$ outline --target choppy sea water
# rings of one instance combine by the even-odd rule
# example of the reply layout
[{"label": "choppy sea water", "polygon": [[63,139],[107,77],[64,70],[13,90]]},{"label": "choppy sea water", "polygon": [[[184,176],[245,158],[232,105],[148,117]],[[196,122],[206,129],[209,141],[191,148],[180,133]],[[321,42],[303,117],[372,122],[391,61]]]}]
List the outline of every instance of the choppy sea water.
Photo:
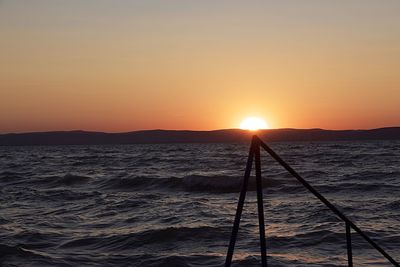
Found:
[{"label": "choppy sea water", "polygon": [[[0,266],[222,266],[225,258],[248,152],[248,144],[164,144],[156,145],[5,147],[0,147]],[[400,260],[400,141],[371,141],[367,142],[322,142],[270,143],[271,147],[296,170],[399,262]],[[345,225],[276,163],[264,153],[262,160],[268,261],[270,266],[346,266]],[[254,184],[250,184],[234,254],[234,266],[260,266],[257,208]],[[390,266],[385,259],[361,238],[353,234],[353,251],[355,266]]]}]

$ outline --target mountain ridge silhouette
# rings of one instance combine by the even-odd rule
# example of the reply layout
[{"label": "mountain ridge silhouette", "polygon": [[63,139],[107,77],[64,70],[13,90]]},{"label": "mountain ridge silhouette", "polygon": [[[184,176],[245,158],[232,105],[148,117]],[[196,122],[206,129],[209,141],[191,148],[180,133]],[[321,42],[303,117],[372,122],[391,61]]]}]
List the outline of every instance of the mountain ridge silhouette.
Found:
[{"label": "mountain ridge silhouette", "polygon": [[251,136],[255,134],[267,142],[283,141],[340,141],[363,140],[400,140],[400,127],[386,127],[367,130],[328,130],[316,128],[308,129],[301,129],[287,128],[260,130],[255,132],[238,129],[226,129],[206,131],[180,130],[146,130],[117,133],[110,133],[78,130],[68,131],[58,131],[0,134],[0,146],[23,145],[89,145],[112,144],[133,144],[186,143],[228,143],[245,142],[249,141]]}]

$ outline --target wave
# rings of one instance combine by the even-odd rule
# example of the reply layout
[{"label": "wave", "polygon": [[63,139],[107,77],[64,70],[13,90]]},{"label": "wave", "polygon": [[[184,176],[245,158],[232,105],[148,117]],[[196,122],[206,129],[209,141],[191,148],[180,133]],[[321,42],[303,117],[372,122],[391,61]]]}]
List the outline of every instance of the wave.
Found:
[{"label": "wave", "polygon": [[67,174],[60,176],[51,176],[35,179],[33,182],[40,184],[48,185],[52,187],[59,186],[72,186],[77,185],[84,184],[90,181],[91,177],[73,174],[67,173]]},{"label": "wave", "polygon": [[206,241],[214,242],[217,240],[224,240],[229,236],[231,229],[230,227],[220,227],[216,228],[208,226],[200,226],[198,227],[172,227],[149,230],[127,234],[119,235],[100,236],[90,237],[85,237],[77,238],[62,244],[58,247],[63,249],[67,248],[71,249],[76,248],[88,247],[91,249],[101,249],[105,251],[116,251],[129,250],[138,245],[136,244],[148,245],[153,244],[162,245],[163,243],[167,244],[191,241],[194,242],[208,242]]},{"label": "wave", "polygon": [[[183,184],[185,189],[191,191],[196,191],[219,192],[239,192],[243,181],[243,177],[211,176],[191,175],[183,178]],[[248,190],[252,191],[256,190],[256,183],[254,177],[250,177],[248,185]],[[263,187],[271,186],[273,184],[279,184],[274,180],[262,178]]]},{"label": "wave", "polygon": [[341,244],[345,237],[343,232],[335,232],[328,230],[317,230],[306,233],[302,233],[288,236],[269,236],[268,241],[275,245],[273,246],[297,247],[314,246],[321,243],[332,244]]},{"label": "wave", "polygon": [[30,174],[29,172],[24,172],[6,171],[2,171],[4,172],[0,172],[0,182],[3,183],[8,183],[23,180],[23,178]]},{"label": "wave", "polygon": [[[86,176],[70,174],[59,176],[51,176],[28,179],[18,180],[19,183],[39,185],[45,189],[51,188],[53,191],[47,193],[51,195],[62,193],[70,195],[77,192],[69,191],[63,188],[64,192],[58,192],[54,191],[58,187],[71,187],[86,185],[90,184],[93,188],[104,189],[116,189],[125,191],[140,190],[177,190],[193,192],[203,192],[228,193],[239,192],[243,181],[243,177],[215,175],[217,176],[191,175],[182,177],[156,178],[142,176],[126,177],[126,175],[105,179],[98,179]],[[263,187],[276,187],[283,183],[279,181],[271,178],[262,178]],[[255,177],[250,177],[248,185],[248,191],[256,191]],[[68,198],[74,198],[74,196],[68,196]]]},{"label": "wave", "polygon": [[[29,174],[22,179],[22,174],[11,172],[3,172],[0,176],[0,181],[9,184],[32,184],[41,186],[44,189],[52,189],[70,187],[80,187],[92,190],[105,189],[116,189],[124,191],[151,190],[173,190],[193,192],[226,193],[231,193],[240,192],[243,179],[243,177],[218,175],[191,175],[180,177],[159,178],[144,176],[128,176],[128,172],[118,173],[111,178],[93,177],[68,173],[64,175],[41,177],[29,177]],[[377,173],[373,172],[360,172],[352,175],[345,175],[331,183],[314,183],[313,186],[317,189],[323,192],[358,191],[365,191],[365,192],[382,190],[387,191],[396,190],[400,190],[400,186],[393,184],[389,184],[394,177],[398,177],[399,172],[394,172],[380,173],[382,180],[378,181],[370,181],[369,177],[376,177]],[[270,173],[262,178],[263,188],[268,188],[274,191],[289,193],[296,192],[302,186],[288,174],[277,171]],[[326,173],[322,171],[306,171],[301,174],[307,179],[324,176]],[[252,191],[256,191],[256,184],[254,176],[250,177],[247,190]],[[72,195],[75,191],[70,194],[69,198],[76,198]]]},{"label": "wave", "polygon": [[383,171],[359,171],[352,174],[347,174],[342,177],[343,179],[350,180],[363,180],[363,181],[367,180],[371,180],[373,179],[378,180],[394,178],[399,178],[400,176],[400,172],[398,171],[389,171],[385,170]]},{"label": "wave", "polygon": [[101,193],[97,191],[89,191],[73,190],[63,188],[61,189],[54,188],[56,189],[52,189],[38,190],[34,193],[38,196],[43,200],[48,201],[56,200],[67,201],[79,201],[85,199],[91,198],[98,197],[102,194]]},{"label": "wave", "polygon": [[[203,252],[195,254],[187,254],[181,253],[177,254],[173,253],[168,254],[158,253],[142,253],[134,255],[130,254],[121,256],[108,255],[102,259],[103,265],[112,266],[121,266],[144,267],[142,266],[151,267],[167,266],[182,267],[204,266],[213,267],[218,267],[223,266],[225,256],[217,253],[208,253],[203,251]],[[252,266],[257,266],[259,263],[258,259],[253,259],[251,267]],[[239,266],[250,266],[249,264],[240,264]],[[242,260],[238,260],[234,263],[240,262],[246,263]],[[237,264],[233,266],[238,266]]]},{"label": "wave", "polygon": [[[185,246],[198,246],[218,243],[222,241],[225,244],[229,239],[231,232],[231,226],[221,227],[200,226],[198,227],[174,227],[162,228],[126,234],[119,234],[104,236],[91,236],[75,238],[59,245],[56,249],[81,250],[114,251],[121,253],[128,251],[132,251],[132,248],[137,248],[138,244],[141,246],[148,247],[156,246],[161,249],[164,247],[168,247],[172,244],[185,244]],[[338,232],[330,230],[312,230],[307,233],[296,233],[292,235],[280,235],[270,234],[267,238],[269,244],[273,244],[273,248],[297,249],[317,246],[321,244],[326,245],[327,249],[334,251],[341,249],[345,246],[345,232]],[[245,242],[247,246],[254,247],[258,247],[258,236],[246,235],[241,238],[247,237],[244,240],[240,238],[241,242]],[[378,242],[382,243],[398,245],[398,241],[394,241],[399,237],[398,236],[390,238],[380,238]],[[370,231],[366,235],[373,235]],[[359,244],[358,237],[355,243]]]},{"label": "wave", "polygon": [[[176,177],[164,178],[134,177],[115,179],[109,179],[101,183],[103,188],[128,190],[147,189],[172,189],[188,191],[227,193],[240,192],[243,178],[230,176],[213,176],[191,175],[180,178]],[[268,178],[263,178],[263,187],[270,187],[282,184],[279,181]],[[256,185],[254,177],[250,177],[247,190],[252,191],[256,190]]]},{"label": "wave", "polygon": [[2,172],[0,175],[0,182],[17,184],[15,183],[32,184],[30,183],[41,185],[39,184],[45,185],[49,185],[53,187],[56,186],[70,186],[78,184],[82,184],[86,183],[91,180],[91,177],[79,175],[68,173],[64,175],[48,176],[35,176],[30,173],[12,172]]},{"label": "wave", "polygon": [[56,177],[56,178],[53,182],[57,184],[70,185],[80,184],[85,183],[90,180],[90,177],[77,175],[70,174],[66,174],[66,175],[60,177]]},{"label": "wave", "polygon": [[13,245],[15,246],[10,245],[0,244],[0,265],[2,261],[3,260],[8,257],[13,256],[24,257],[29,256],[33,256],[36,254],[25,248],[21,245]]},{"label": "wave", "polygon": [[330,185],[319,185],[313,186],[317,189],[323,193],[330,192],[338,192],[345,191],[343,192],[350,191],[361,192],[382,191],[396,191],[400,190],[400,186],[387,184],[383,183],[359,183],[353,182],[355,183],[341,183]]},{"label": "wave", "polygon": [[7,256],[12,255],[19,255],[23,253],[23,250],[18,246],[12,246],[1,244],[0,245],[0,259],[1,259]]},{"label": "wave", "polygon": [[382,207],[383,208],[393,210],[400,210],[400,200],[395,200],[393,201],[392,201],[388,203],[383,204]]},{"label": "wave", "polygon": [[27,248],[23,245],[16,245],[14,246],[10,245],[0,244],[0,266],[46,266],[74,266],[76,265],[69,264],[64,260],[58,257],[55,257],[47,253]]}]

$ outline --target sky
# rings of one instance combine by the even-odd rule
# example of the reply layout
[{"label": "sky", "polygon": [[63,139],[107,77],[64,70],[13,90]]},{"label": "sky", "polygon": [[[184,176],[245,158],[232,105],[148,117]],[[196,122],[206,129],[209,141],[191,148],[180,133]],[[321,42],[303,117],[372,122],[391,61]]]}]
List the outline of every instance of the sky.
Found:
[{"label": "sky", "polygon": [[400,0],[358,0],[336,1],[314,0],[238,1],[147,0],[143,1],[65,0],[0,0],[0,133],[63,130],[83,130],[115,132],[149,129],[180,129],[203,130],[238,128],[242,120],[249,116],[263,117],[271,128],[365,129],[400,125]]}]

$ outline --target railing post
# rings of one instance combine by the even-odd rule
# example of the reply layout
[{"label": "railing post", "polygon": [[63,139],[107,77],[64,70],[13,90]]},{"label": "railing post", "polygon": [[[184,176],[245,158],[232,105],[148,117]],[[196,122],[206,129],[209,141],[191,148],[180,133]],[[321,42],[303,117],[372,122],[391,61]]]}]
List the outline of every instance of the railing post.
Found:
[{"label": "railing post", "polygon": [[351,267],[353,267],[352,250],[351,232],[350,224],[346,221],[345,225],[346,227],[346,232],[347,248],[348,266]]},{"label": "railing post", "polygon": [[245,172],[241,190],[234,221],[234,225],[233,225],[231,237],[227,254],[225,263],[225,267],[230,267],[231,265],[236,240],[239,228],[240,221],[243,208],[247,189],[248,182],[250,175],[252,167],[253,161],[254,156],[255,138],[253,137],[250,148]]},{"label": "railing post", "polygon": [[265,229],[263,199],[263,193],[262,182],[261,171],[260,148],[260,144],[258,139],[257,137],[255,148],[254,146],[255,152],[255,165],[256,177],[257,199],[258,209],[259,227],[260,241],[261,255],[262,267],[267,267],[267,255],[266,250]]}]

